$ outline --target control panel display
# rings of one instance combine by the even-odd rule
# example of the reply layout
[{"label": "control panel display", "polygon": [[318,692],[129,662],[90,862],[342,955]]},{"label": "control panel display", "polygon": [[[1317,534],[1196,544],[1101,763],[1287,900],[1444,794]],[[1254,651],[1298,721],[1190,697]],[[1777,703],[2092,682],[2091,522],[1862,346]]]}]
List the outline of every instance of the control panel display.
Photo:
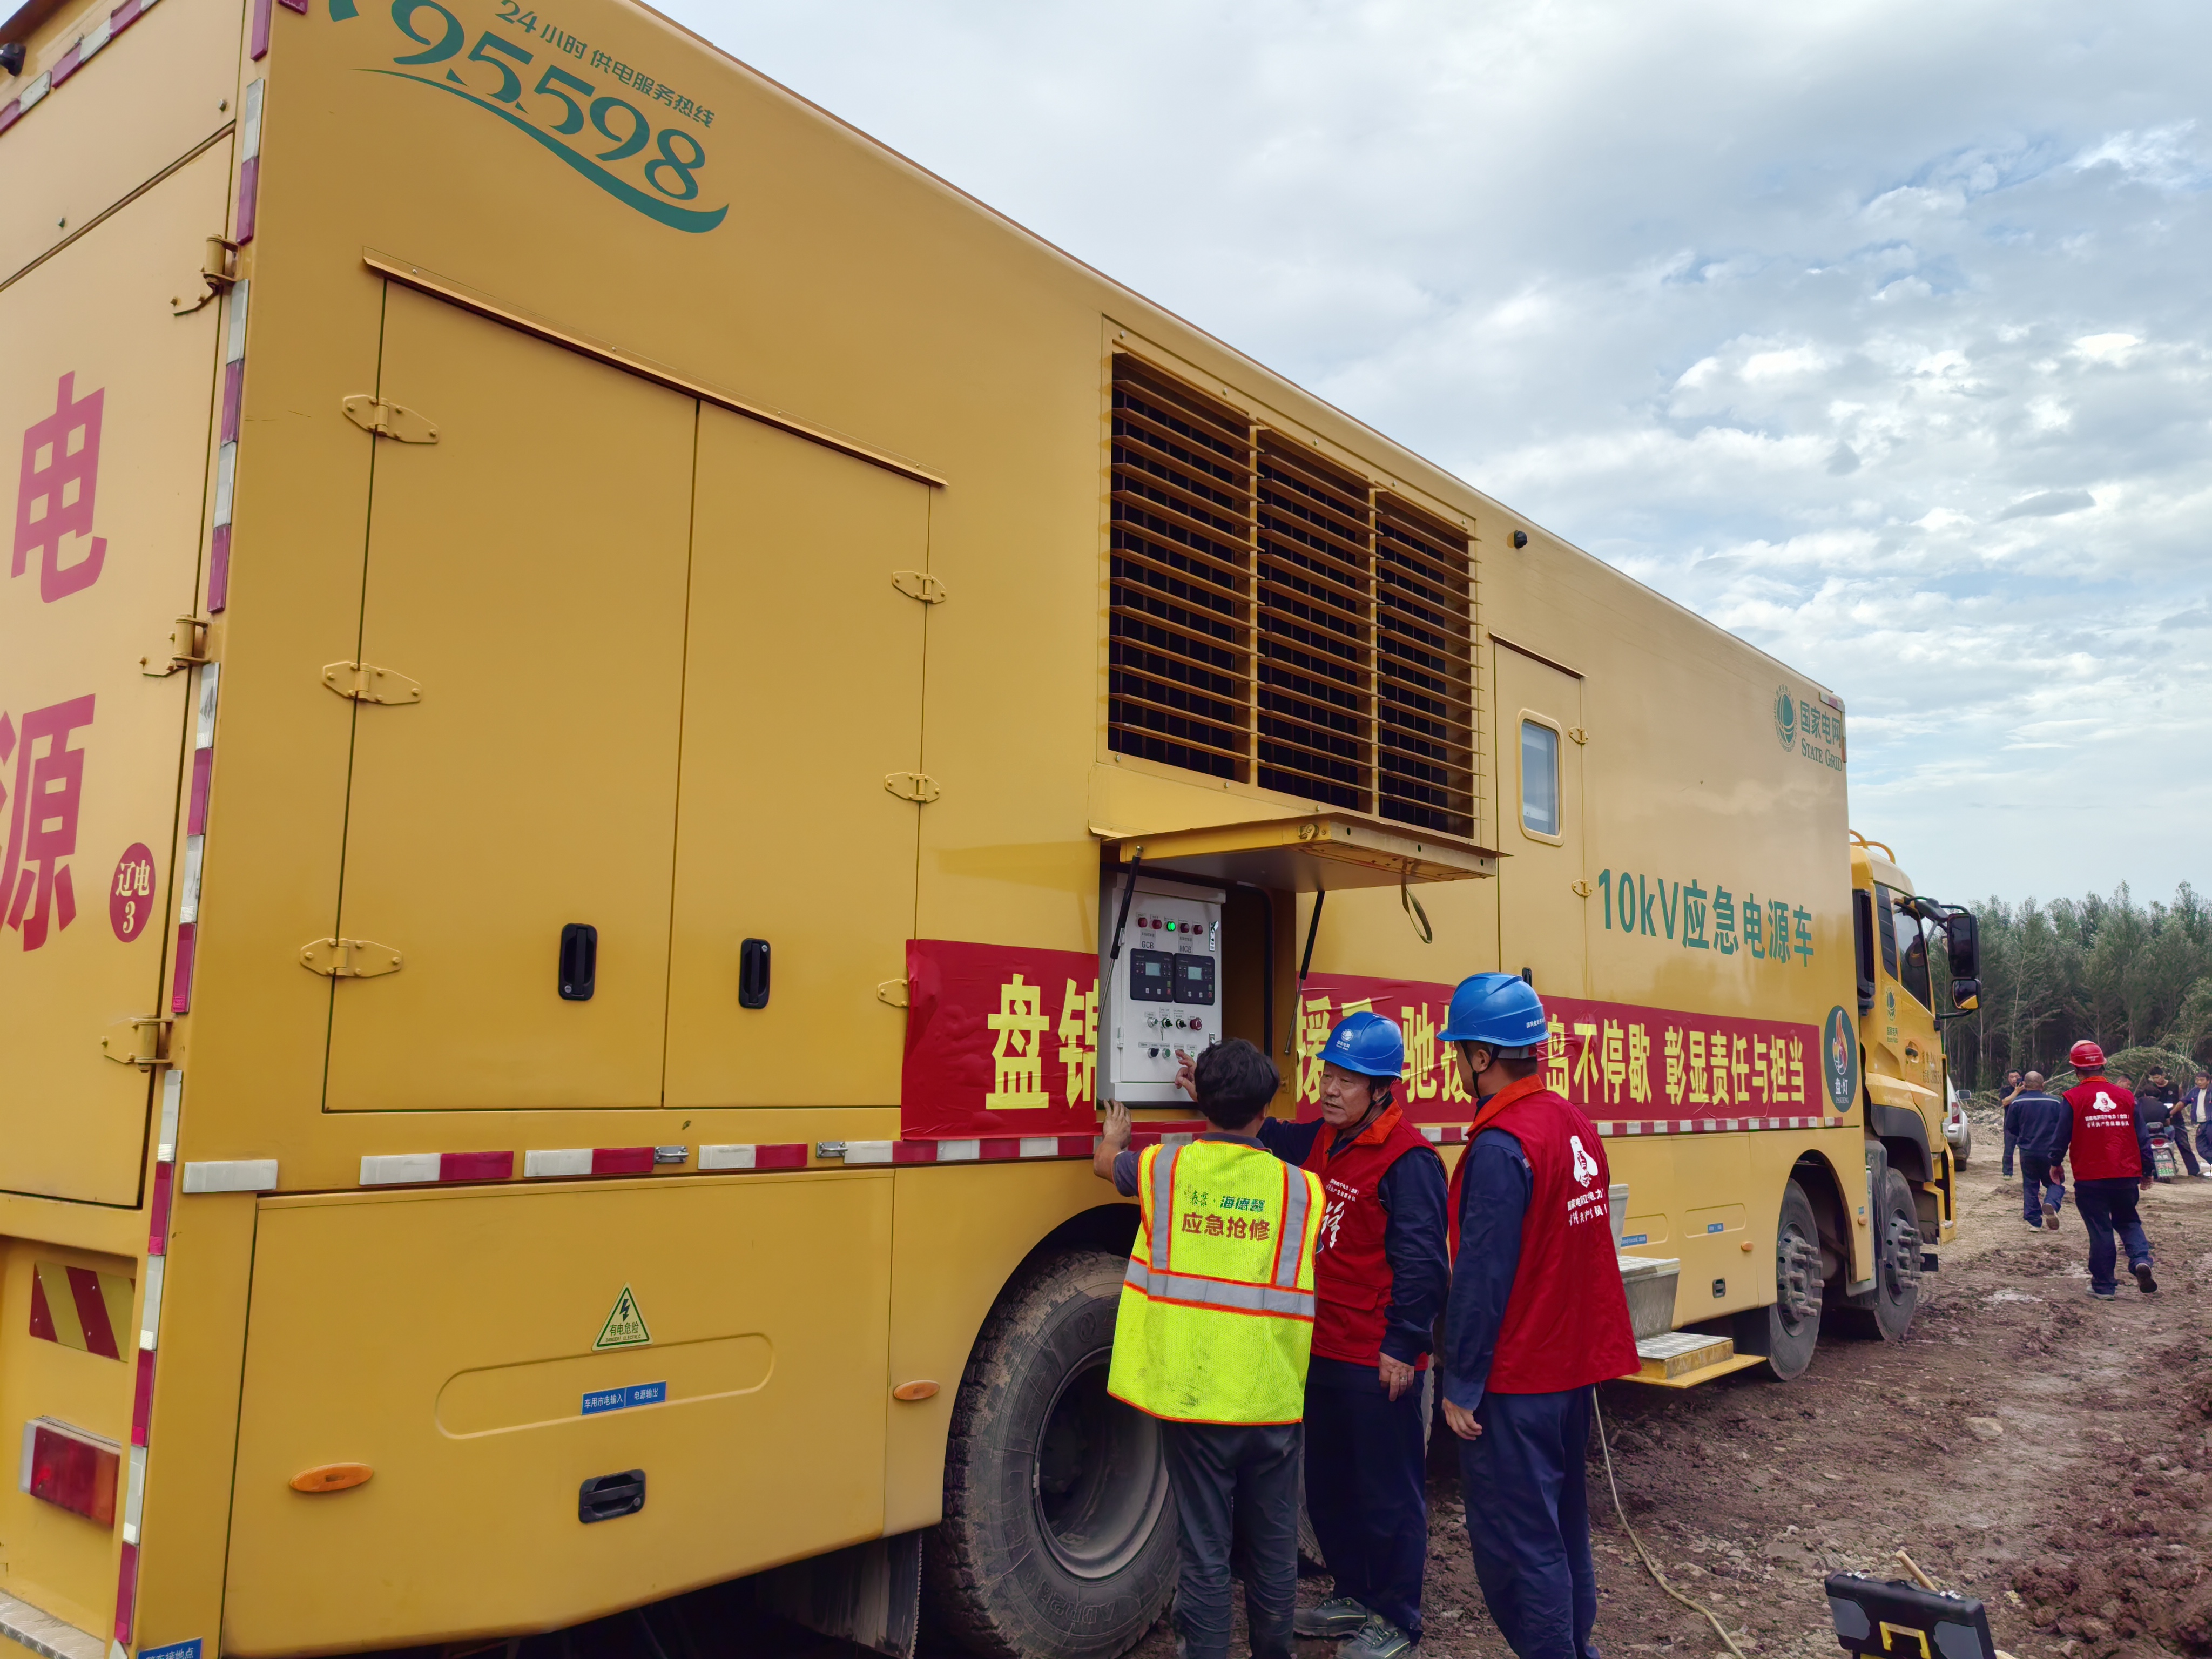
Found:
[{"label": "control panel display", "polygon": [[[1109,1005],[1102,1012],[1102,1046],[1109,1048],[1101,1097],[1136,1103],[1188,1104],[1174,1083],[1183,1055],[1194,1056],[1223,1039],[1218,1006],[1223,894],[1218,890],[1139,876],[1129,902],[1120,958],[1102,962],[1102,983],[1111,987]],[[1117,915],[1124,889],[1119,882],[1110,884],[1109,917]]]}]

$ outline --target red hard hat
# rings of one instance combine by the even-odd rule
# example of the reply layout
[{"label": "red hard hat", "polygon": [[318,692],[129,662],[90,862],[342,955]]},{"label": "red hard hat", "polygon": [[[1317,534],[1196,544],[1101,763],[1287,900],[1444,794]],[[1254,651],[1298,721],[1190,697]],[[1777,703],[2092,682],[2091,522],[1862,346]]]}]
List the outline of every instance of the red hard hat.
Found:
[{"label": "red hard hat", "polygon": [[2094,1041],[2083,1040],[2075,1043],[2069,1051],[2069,1062],[2076,1069],[2102,1066],[2106,1062],[2106,1055],[2100,1047]]}]

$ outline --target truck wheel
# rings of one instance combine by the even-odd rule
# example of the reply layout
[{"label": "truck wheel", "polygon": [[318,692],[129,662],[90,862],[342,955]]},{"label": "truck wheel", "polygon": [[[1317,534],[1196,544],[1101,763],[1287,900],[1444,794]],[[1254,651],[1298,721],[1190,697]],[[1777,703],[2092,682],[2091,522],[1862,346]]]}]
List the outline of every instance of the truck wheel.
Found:
[{"label": "truck wheel", "polygon": [[1783,1380],[1795,1379],[1808,1368],[1815,1352],[1822,1310],[1821,1255],[1817,1222],[1812,1204],[1798,1182],[1787,1181],[1778,1217],[1776,1248],[1776,1297],[1771,1305],[1736,1315],[1736,1345],[1740,1352],[1765,1356],[1771,1374]]},{"label": "truck wheel", "polygon": [[1158,1423],[1105,1393],[1124,1258],[1079,1249],[1034,1264],[1003,1292],[975,1343],[955,1401],[948,1449],[944,1522],[925,1535],[924,1591],[933,1620],[970,1650],[998,1659],[1115,1659],[1143,1637],[1167,1607],[1177,1564],[1174,1511]]},{"label": "truck wheel", "polygon": [[1892,1341],[1903,1340],[1917,1306],[1922,1252],[1921,1235],[1911,1187],[1900,1171],[1887,1170],[1874,1218],[1876,1256],[1872,1289],[1845,1298],[1838,1311],[1839,1325],[1854,1334]]}]

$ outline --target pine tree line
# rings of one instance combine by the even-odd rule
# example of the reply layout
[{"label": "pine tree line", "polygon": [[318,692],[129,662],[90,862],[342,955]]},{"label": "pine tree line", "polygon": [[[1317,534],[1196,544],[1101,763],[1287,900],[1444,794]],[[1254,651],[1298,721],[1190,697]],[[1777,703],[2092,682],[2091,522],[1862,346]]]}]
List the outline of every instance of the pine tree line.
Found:
[{"label": "pine tree line", "polygon": [[[2153,1046],[2193,1056],[2200,1063],[2212,1059],[2212,908],[2185,881],[2171,902],[2136,905],[2124,883],[2112,895],[2011,904],[1995,897],[1973,907],[1979,922],[1981,988],[1978,1010],[1945,1024],[1946,1047],[1954,1082],[1962,1091],[1994,1089],[2010,1068],[2055,1073],[2065,1069],[2067,1050],[2077,1038],[2093,1038],[2111,1052]],[[1952,1007],[1941,942],[1929,953],[1937,974],[1938,1010]]]}]

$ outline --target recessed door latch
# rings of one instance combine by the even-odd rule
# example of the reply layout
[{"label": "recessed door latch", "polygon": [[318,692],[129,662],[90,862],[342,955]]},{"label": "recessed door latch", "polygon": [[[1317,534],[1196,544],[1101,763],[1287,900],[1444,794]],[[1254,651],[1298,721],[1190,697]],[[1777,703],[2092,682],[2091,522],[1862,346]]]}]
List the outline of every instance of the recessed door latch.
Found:
[{"label": "recessed door latch", "polygon": [[208,661],[205,653],[205,633],[210,620],[195,614],[179,617],[164,647],[158,647],[141,659],[142,674],[148,678],[164,678]]},{"label": "recessed door latch", "polygon": [[898,592],[923,604],[934,605],[945,602],[949,594],[942,580],[929,574],[908,570],[893,572],[892,583]]},{"label": "recessed door latch", "polygon": [[901,799],[921,804],[933,802],[940,798],[941,790],[937,781],[927,775],[914,772],[896,772],[884,776],[884,787],[888,792]]},{"label": "recessed door latch", "polygon": [[396,672],[366,663],[341,662],[326,665],[322,671],[323,684],[336,695],[360,702],[389,705],[415,704],[422,700],[420,684]]},{"label": "recessed door latch", "polygon": [[302,966],[311,972],[334,978],[378,976],[399,971],[404,963],[401,951],[373,941],[325,938],[301,947],[300,958]]},{"label": "recessed door latch", "polygon": [[364,394],[356,394],[344,398],[341,405],[347,417],[367,432],[402,443],[435,444],[438,441],[438,428],[420,412],[392,401]]}]

